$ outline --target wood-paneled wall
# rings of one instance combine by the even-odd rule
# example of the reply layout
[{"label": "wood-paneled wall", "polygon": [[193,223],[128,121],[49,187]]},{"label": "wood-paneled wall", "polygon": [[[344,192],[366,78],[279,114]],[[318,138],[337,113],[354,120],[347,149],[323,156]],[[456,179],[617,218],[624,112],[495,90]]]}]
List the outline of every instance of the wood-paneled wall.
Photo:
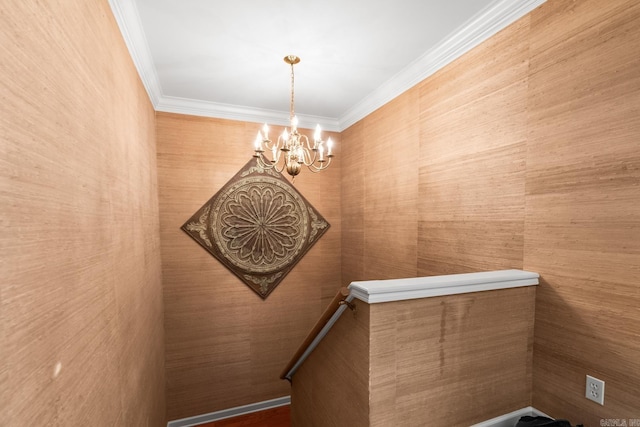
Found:
[{"label": "wood-paneled wall", "polygon": [[[260,124],[163,113],[157,113],[157,121],[159,194],[166,337],[166,361],[168,420],[178,419],[288,395],[290,391],[288,383],[279,379],[279,374],[340,286],[341,207],[340,202],[340,135],[330,135],[337,143],[337,156],[329,169],[319,174],[304,171],[295,179],[295,186],[332,226],[270,295],[264,301],[181,230],[180,226],[234,175],[250,159],[253,139]],[[274,134],[282,130],[272,129]]]},{"label": "wood-paneled wall", "polygon": [[[631,0],[595,1],[549,0],[539,8],[418,85],[417,111],[409,106],[398,116],[396,106],[416,97],[413,89],[342,133],[344,150],[355,154],[363,142],[381,152],[394,150],[398,141],[387,138],[381,130],[407,122],[408,132],[419,135],[419,158],[406,154],[406,169],[419,169],[417,189],[399,183],[383,192],[403,194],[403,201],[389,197],[386,211],[406,210],[406,200],[416,200],[417,234],[410,236],[402,229],[379,244],[362,246],[373,229],[363,227],[353,242],[343,237],[343,281],[384,278],[377,262],[401,253],[404,260],[415,259],[418,276],[518,267],[541,273],[542,279],[537,298],[532,405],[545,412],[587,425],[600,425],[600,418],[640,418],[640,403],[637,392],[640,381],[640,153],[640,37],[640,4]],[[380,206],[370,202],[372,186],[359,183],[366,192],[349,190],[350,181],[343,180],[342,212],[361,212],[362,218],[348,218],[351,224],[374,224]],[[606,381],[605,407],[584,399],[585,374],[591,374]],[[379,170],[365,169],[355,182],[376,182]],[[369,159],[363,154],[364,162],[352,164],[346,154],[343,170],[364,166]],[[378,132],[365,133],[373,123]],[[403,272],[411,270],[411,264],[403,264]]]},{"label": "wood-paneled wall", "polygon": [[3,1],[0,23],[0,212],[2,228],[0,261],[0,424],[8,426],[166,426],[164,391],[164,350],[154,113],[106,0],[88,2],[80,0],[50,1]]},{"label": "wood-paneled wall", "polygon": [[356,312],[346,311],[293,377],[292,390],[292,426],[297,427],[350,426],[455,426],[466,427],[529,405],[531,390],[531,358],[533,342],[535,287],[518,288],[368,305],[356,300]]},{"label": "wood-paneled wall", "polygon": [[349,166],[342,169],[341,189],[342,201],[341,205],[342,221],[341,250],[342,281],[345,286],[356,280],[361,280],[366,270],[364,262],[364,239],[365,197],[364,193],[365,163],[364,151],[366,147],[363,132],[363,121],[360,121],[341,133],[342,141],[349,141],[342,148],[342,163]]},{"label": "wood-paneled wall", "polygon": [[533,338],[535,287],[518,288],[377,304],[370,306],[370,427],[397,426],[455,426],[466,427],[529,405],[531,389],[531,357]]},{"label": "wood-paneled wall", "polygon": [[419,188],[418,276],[422,276],[515,268],[522,268],[524,216],[525,162],[527,125],[526,121],[529,20],[526,16],[419,85],[420,91],[420,127]]},{"label": "wood-paneled wall", "polygon": [[291,423],[293,427],[316,427],[331,426],[368,427],[370,402],[369,386],[370,374],[370,305],[354,300],[356,311],[346,310],[319,345],[310,355],[293,377],[291,389]]},{"label": "wood-paneled wall", "polygon": [[[415,161],[415,155],[419,150],[417,89],[412,89],[403,96],[392,101],[343,132],[344,151],[342,187],[343,231],[343,284],[348,285],[351,281],[360,280],[366,276],[380,279],[410,277],[416,276],[418,169],[409,166]],[[393,242],[393,250],[388,251],[384,249],[389,242]]]},{"label": "wood-paneled wall", "polygon": [[[550,2],[532,14],[528,115],[529,131],[527,150],[526,209],[524,267],[542,273],[543,281],[538,294],[534,356],[534,385],[533,404],[541,410],[591,426],[599,426],[601,418],[640,419],[640,6],[637,1],[617,1],[601,2],[592,0],[576,2]],[[601,406],[584,398],[586,373],[605,381],[605,405]]]},{"label": "wood-paneled wall", "polygon": [[[414,89],[368,116],[363,125],[364,183],[364,255],[366,268],[369,273],[380,279],[416,276],[417,195],[418,179],[418,169],[407,166],[413,161],[411,154],[419,152],[419,144],[417,127],[418,91]],[[391,239],[401,242],[391,251],[381,250]],[[373,139],[380,143],[370,144]]]}]

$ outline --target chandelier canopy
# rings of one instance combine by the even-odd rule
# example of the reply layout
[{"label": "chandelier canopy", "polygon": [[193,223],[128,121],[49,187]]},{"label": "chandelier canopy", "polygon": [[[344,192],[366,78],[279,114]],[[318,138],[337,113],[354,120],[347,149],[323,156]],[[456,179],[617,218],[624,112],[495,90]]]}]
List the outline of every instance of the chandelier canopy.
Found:
[{"label": "chandelier canopy", "polygon": [[313,172],[318,172],[328,168],[333,157],[332,151],[333,143],[330,138],[326,141],[322,140],[320,124],[315,129],[312,143],[306,135],[300,134],[297,127],[299,119],[295,116],[294,99],[294,65],[300,62],[300,58],[294,55],[284,56],[284,61],[291,66],[290,120],[290,129],[286,128],[276,141],[271,141],[268,134],[269,128],[266,123],[258,132],[254,145],[254,155],[261,166],[268,169],[273,168],[280,172],[286,171],[290,176],[294,177],[300,173],[303,165]]}]

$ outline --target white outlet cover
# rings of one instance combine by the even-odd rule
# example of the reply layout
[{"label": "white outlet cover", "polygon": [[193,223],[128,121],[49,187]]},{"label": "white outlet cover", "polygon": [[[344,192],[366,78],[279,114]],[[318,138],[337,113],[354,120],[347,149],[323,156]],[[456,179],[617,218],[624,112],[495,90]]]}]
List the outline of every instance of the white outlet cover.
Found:
[{"label": "white outlet cover", "polygon": [[604,392],[605,382],[592,376],[586,375],[586,384],[585,397],[601,405],[604,405]]}]

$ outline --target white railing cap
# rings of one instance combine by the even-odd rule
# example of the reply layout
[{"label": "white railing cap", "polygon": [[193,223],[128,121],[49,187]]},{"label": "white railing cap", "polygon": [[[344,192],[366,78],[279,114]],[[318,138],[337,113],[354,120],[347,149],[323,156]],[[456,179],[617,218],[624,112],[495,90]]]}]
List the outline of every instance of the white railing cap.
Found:
[{"label": "white railing cap", "polygon": [[352,282],[348,287],[354,297],[368,303],[378,303],[457,294],[529,286],[538,284],[539,273],[513,269],[482,272],[398,279],[362,281]]}]

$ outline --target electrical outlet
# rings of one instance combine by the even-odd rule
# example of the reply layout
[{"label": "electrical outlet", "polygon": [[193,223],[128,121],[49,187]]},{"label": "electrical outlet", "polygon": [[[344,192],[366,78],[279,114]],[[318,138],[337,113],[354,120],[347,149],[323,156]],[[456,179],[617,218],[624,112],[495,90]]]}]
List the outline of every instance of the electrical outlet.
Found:
[{"label": "electrical outlet", "polygon": [[585,397],[601,405],[604,405],[604,392],[605,382],[596,378],[586,375],[586,386]]}]

